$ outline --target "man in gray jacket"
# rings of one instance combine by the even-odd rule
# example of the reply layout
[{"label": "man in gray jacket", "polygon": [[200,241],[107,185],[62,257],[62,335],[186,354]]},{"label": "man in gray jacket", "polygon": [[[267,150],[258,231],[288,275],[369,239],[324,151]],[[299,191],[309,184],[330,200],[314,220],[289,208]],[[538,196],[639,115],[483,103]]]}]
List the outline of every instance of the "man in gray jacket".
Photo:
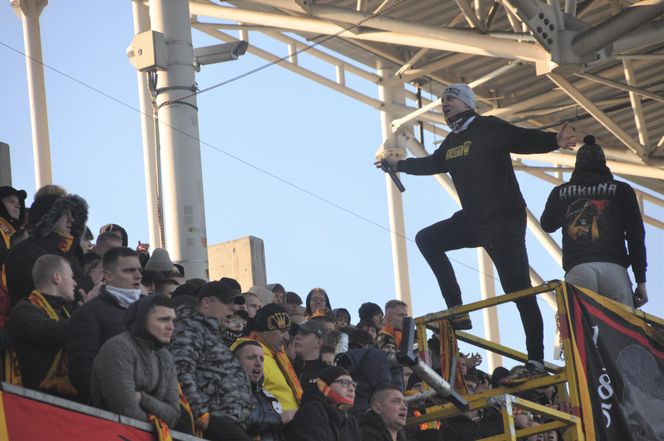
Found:
[{"label": "man in gray jacket", "polygon": [[180,415],[179,397],[176,370],[172,356],[167,347],[170,342],[174,327],[175,313],[173,304],[169,297],[162,294],[155,294],[141,299],[130,307],[125,317],[125,322],[129,330],[110,339],[102,346],[94,361],[91,383],[91,398],[93,405],[123,415],[146,422],[151,414],[162,420],[171,428],[175,427]]}]

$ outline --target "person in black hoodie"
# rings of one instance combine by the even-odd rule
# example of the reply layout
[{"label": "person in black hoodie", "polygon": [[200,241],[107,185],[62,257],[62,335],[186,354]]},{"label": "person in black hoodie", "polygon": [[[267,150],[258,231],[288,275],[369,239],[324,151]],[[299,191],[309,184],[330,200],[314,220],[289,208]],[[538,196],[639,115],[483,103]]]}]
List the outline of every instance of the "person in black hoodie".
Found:
[{"label": "person in black hoodie", "polygon": [[308,294],[305,301],[306,309],[306,317],[309,318],[317,314],[320,315],[324,315],[324,313],[332,310],[331,304],[328,295],[324,289],[320,288],[313,288]]},{"label": "person in black hoodie", "polygon": [[[601,147],[595,143],[594,137],[589,135],[584,138],[584,145],[578,150],[574,171],[569,182],[556,187],[551,191],[541,218],[541,225],[544,230],[551,233],[562,227],[563,267],[566,272],[565,281],[589,289],[626,305],[639,307],[648,301],[646,286],[646,260],[645,231],[636,195],[629,184],[615,180],[607,164]],[[631,265],[637,285],[634,292],[627,271]]]},{"label": "person in black hoodie", "polygon": [[74,278],[79,285],[85,281],[85,275],[79,263],[74,254],[78,249],[80,238],[84,235],[88,216],[88,205],[84,199],[76,195],[56,195],[48,194],[39,197],[35,200],[30,208],[28,226],[29,238],[13,247],[7,256],[6,267],[7,284],[12,306],[25,297],[34,289],[31,272],[35,262],[41,256],[47,254],[54,254],[62,256],[68,259],[74,274]]},{"label": "person in black hoodie", "polygon": [[387,387],[376,390],[371,399],[371,408],[365,415],[360,418],[360,424],[362,428],[363,436],[363,441],[406,441],[407,437],[404,429],[408,411],[405,398],[403,394],[399,389],[392,387]]},{"label": "person in black hoodie", "polygon": [[[513,169],[510,153],[532,154],[549,152],[561,148],[568,149],[575,145],[575,135],[564,126],[558,134],[514,126],[498,118],[481,116],[474,112],[475,95],[467,84],[451,84],[444,90],[442,98],[444,116],[452,132],[448,134],[439,148],[431,156],[398,160],[388,156],[375,161],[380,169],[385,161],[396,171],[417,175],[434,175],[440,173],[449,173],[457,191],[462,209],[449,218],[421,230],[416,237],[416,243],[435,275],[448,309],[462,304],[461,291],[446,251],[481,246],[487,251],[498,271],[503,290],[507,293],[530,288],[529,266],[525,243],[526,217],[526,205]],[[524,328],[530,369],[543,372],[543,322],[535,295],[516,301]],[[461,314],[453,319],[455,329],[472,329],[469,314]]]},{"label": "person in black hoodie", "polygon": [[356,384],[344,369],[336,366],[331,366],[322,370],[319,374],[316,387],[305,390],[300,407],[290,425],[288,441],[362,441],[362,433],[357,420],[346,411],[353,405]]}]

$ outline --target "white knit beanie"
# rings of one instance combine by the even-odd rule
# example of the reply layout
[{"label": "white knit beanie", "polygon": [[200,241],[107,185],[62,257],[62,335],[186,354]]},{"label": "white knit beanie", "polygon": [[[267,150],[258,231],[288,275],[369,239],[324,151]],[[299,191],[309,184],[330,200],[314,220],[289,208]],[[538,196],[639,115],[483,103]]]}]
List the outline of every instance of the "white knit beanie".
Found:
[{"label": "white knit beanie", "polygon": [[468,105],[471,109],[475,109],[476,100],[475,99],[475,95],[473,91],[467,84],[461,83],[454,83],[449,85],[445,89],[443,93],[443,97],[448,96],[452,96],[458,99]]}]

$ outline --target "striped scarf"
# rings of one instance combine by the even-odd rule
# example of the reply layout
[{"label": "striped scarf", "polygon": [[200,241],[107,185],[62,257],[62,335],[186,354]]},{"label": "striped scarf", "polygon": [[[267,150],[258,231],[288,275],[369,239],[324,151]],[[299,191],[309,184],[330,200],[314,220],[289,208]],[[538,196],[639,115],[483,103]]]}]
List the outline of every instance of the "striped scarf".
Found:
[{"label": "striped scarf", "polygon": [[273,351],[269,346],[262,341],[258,335],[254,332],[248,337],[257,341],[270,350],[276,361],[289,386],[293,392],[299,404],[301,400],[303,392],[297,375],[284,349],[278,352]]},{"label": "striped scarf", "polygon": [[316,381],[317,388],[326,398],[340,410],[345,411],[349,410],[353,405],[354,401],[347,398],[343,396],[335,391],[328,385],[322,380],[319,377]]},{"label": "striped scarf", "polygon": [[[45,377],[39,385],[40,390],[48,392],[54,392],[62,396],[75,396],[79,393],[69,381],[67,362],[67,355],[63,348],[59,350],[54,359],[54,360]],[[28,297],[28,301],[41,310],[52,320],[59,321],[61,318],[39,291],[33,290]],[[66,318],[70,317],[68,310],[63,306],[63,311]]]}]

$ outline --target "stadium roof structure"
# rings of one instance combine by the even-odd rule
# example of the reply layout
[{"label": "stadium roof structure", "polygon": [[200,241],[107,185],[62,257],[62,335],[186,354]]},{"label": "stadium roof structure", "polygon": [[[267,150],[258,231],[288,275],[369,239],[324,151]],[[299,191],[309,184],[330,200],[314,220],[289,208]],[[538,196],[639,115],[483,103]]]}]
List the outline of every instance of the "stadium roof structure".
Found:
[{"label": "stadium roof structure", "polygon": [[[439,101],[422,97],[421,89],[439,97],[446,84],[465,81],[475,89],[480,114],[495,115],[522,126],[556,130],[566,121],[572,123],[580,136],[592,133],[605,150],[611,171],[647,189],[637,192],[646,223],[664,229],[664,223],[648,214],[648,204],[664,207],[664,69],[664,1],[578,0],[492,0],[242,0],[222,2],[190,1],[193,28],[225,42],[249,41],[248,52],[378,109],[383,117],[383,148],[398,155],[400,149],[418,157],[427,154],[415,135],[418,121],[422,129],[439,135],[446,131]],[[523,158],[513,155],[516,168],[556,185],[562,182],[562,172],[573,169],[576,152],[555,152]],[[389,188],[395,271],[399,273],[399,233],[403,233],[400,197]],[[258,31],[287,45],[289,57],[282,57],[253,45],[249,35]],[[529,213],[529,228],[552,255],[560,261],[560,248],[539,226],[536,217]],[[306,67],[297,60],[305,53],[328,65],[332,76]],[[359,81],[346,81],[348,76],[377,85],[379,99],[362,92],[367,88],[353,87]],[[446,176],[435,177],[455,197],[453,186]],[[407,292],[407,273],[401,283],[397,275],[397,292]]]}]

